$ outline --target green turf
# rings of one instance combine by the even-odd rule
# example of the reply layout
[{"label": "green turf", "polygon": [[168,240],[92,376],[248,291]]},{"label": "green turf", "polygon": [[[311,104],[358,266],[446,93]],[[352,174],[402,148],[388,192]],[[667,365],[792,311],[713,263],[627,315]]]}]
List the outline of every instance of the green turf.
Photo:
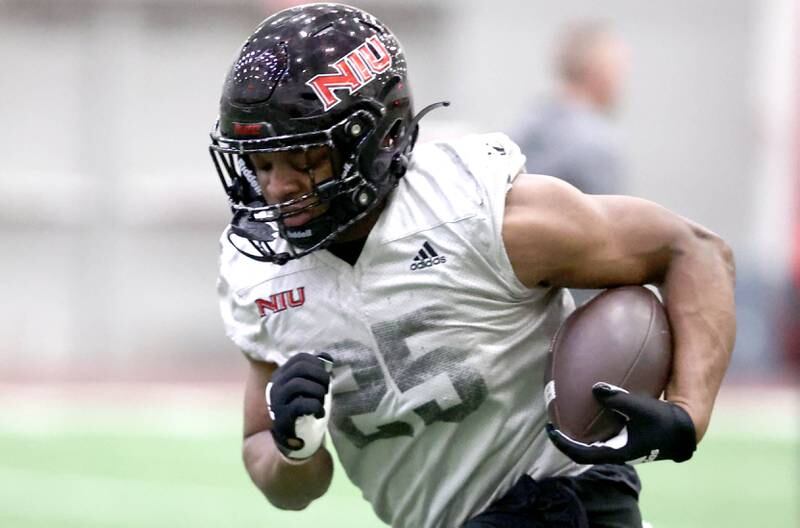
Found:
[{"label": "green turf", "polygon": [[[371,527],[380,524],[338,467],[330,493],[302,513],[280,512],[270,507],[249,482],[239,459],[239,409],[209,412],[197,407],[147,409],[65,408],[38,414],[30,408],[0,409],[0,528],[247,527],[288,526],[292,528]],[[654,528],[689,527],[796,527],[800,461],[793,426],[773,434],[760,427],[745,431],[737,423],[754,423],[730,411],[722,427],[712,429],[697,456],[687,464],[657,463],[640,467],[644,485],[641,509]]]},{"label": "green turf", "polygon": [[712,430],[702,444],[698,453],[688,463],[678,464],[661,462],[639,466],[643,487],[641,505],[644,516],[656,528],[754,527],[763,528],[800,526],[800,512],[797,507],[800,496],[800,460],[797,437],[770,438],[768,434],[730,431],[716,432]]}]

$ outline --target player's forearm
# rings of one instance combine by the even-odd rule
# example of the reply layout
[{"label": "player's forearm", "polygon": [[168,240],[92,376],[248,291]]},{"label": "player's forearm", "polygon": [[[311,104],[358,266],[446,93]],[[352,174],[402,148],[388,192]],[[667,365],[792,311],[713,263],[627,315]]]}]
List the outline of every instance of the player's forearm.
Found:
[{"label": "player's forearm", "polygon": [[243,459],[251,479],[273,505],[281,509],[294,510],[303,509],[326,492],[331,482],[333,471],[332,455],[323,446],[309,459],[300,463],[289,462],[279,452],[269,431],[262,431],[245,439],[243,446]]},{"label": "player's forearm", "polygon": [[666,391],[667,399],[682,406],[694,420],[698,442],[703,436],[708,426],[714,402],[729,362],[735,339],[734,281],[735,277],[733,256],[729,248],[721,239],[699,226],[690,224],[690,233],[674,247],[672,257],[662,288],[674,338],[674,355],[672,376]]}]

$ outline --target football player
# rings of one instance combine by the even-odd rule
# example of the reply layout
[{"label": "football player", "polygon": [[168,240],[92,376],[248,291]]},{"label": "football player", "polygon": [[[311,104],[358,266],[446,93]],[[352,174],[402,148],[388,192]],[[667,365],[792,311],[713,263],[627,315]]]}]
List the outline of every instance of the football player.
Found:
[{"label": "football player", "polygon": [[[243,44],[224,83],[218,122],[212,133],[211,153],[234,214],[222,238],[218,292],[227,334],[250,360],[245,399],[244,463],[255,484],[277,508],[302,509],[327,491],[334,467],[323,437],[327,428],[346,472],[383,521],[396,527],[513,526],[640,526],[637,473],[625,462],[646,459],[688,460],[706,429],[734,339],[733,262],[728,246],[711,232],[648,201],[625,197],[584,195],[568,184],[549,177],[524,174],[524,156],[504,134],[491,134],[414,147],[420,120],[435,104],[415,115],[403,51],[395,36],[376,18],[358,9],[337,4],[311,4],[288,9],[267,18]],[[551,337],[574,307],[565,287],[595,288],[644,283],[660,283],[675,335],[674,369],[665,399],[636,398],[607,385],[597,386],[596,398],[627,416],[629,436],[610,445],[581,445],[546,424],[542,374]]]}]

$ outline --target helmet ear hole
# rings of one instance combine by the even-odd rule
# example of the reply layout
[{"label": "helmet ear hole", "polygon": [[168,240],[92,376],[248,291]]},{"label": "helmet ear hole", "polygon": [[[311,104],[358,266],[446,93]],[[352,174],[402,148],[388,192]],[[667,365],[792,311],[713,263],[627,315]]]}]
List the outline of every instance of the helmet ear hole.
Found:
[{"label": "helmet ear hole", "polygon": [[405,132],[405,125],[403,119],[397,119],[392,125],[381,141],[380,148],[384,151],[393,151],[399,143]]}]

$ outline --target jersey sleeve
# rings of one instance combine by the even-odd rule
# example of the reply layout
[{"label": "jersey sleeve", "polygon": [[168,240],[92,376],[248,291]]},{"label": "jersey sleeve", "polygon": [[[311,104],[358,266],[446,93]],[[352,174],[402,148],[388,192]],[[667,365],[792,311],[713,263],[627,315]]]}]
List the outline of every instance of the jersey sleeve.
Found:
[{"label": "jersey sleeve", "polygon": [[288,359],[272,342],[263,324],[261,315],[251,293],[251,287],[258,279],[257,262],[240,254],[227,240],[227,229],[220,239],[219,275],[217,281],[217,290],[220,312],[226,335],[248,358],[256,361],[269,362],[281,365]]},{"label": "jersey sleeve", "polygon": [[484,257],[489,259],[496,273],[514,297],[525,298],[531,294],[531,290],[521,283],[514,272],[503,241],[502,230],[505,211],[506,197],[516,177],[525,170],[525,157],[518,146],[507,135],[500,133],[493,133],[466,137],[453,144],[454,152],[477,182],[487,226],[489,254]]}]

